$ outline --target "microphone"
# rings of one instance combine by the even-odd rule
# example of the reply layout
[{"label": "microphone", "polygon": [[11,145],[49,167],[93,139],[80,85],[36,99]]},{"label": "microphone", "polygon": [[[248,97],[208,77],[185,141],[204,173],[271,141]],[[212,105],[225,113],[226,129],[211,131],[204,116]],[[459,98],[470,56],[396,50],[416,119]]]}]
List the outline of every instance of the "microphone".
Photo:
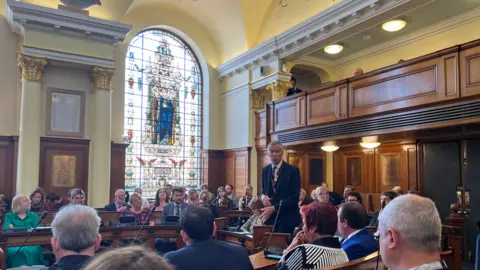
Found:
[{"label": "microphone", "polygon": [[[281,208],[282,206],[283,200],[284,199],[280,200],[279,207],[277,211],[277,214],[275,218],[273,228],[266,246],[264,252],[265,259],[266,258],[275,259],[279,259],[281,258],[282,254],[273,250],[268,250],[274,232],[275,226],[277,223]],[[278,257],[279,255],[280,257]]]},{"label": "microphone", "polygon": [[[24,240],[21,245],[10,259],[10,263],[12,263],[14,259],[17,255],[19,252],[23,247],[31,235],[45,218],[47,216],[48,212],[49,211],[44,211],[40,217],[37,223],[34,227],[28,234],[26,238]],[[7,264],[8,266],[8,263]]]},{"label": "microphone", "polygon": [[132,246],[134,244],[142,230],[144,229],[145,225],[149,223],[150,216],[151,216],[154,211],[155,213],[156,206],[154,206],[151,210],[147,216],[146,220],[142,225],[140,229],[137,233],[135,237],[131,243],[130,246]]}]

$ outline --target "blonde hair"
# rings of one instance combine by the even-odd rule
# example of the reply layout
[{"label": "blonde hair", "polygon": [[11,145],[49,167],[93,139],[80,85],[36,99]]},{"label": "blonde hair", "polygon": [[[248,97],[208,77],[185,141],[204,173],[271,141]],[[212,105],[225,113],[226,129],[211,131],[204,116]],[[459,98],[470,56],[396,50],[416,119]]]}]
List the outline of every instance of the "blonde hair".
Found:
[{"label": "blonde hair", "polygon": [[28,196],[24,195],[18,195],[14,197],[12,201],[12,212],[18,213],[20,210],[21,203],[26,199],[26,200],[30,201],[30,198]]},{"label": "blonde hair", "polygon": [[316,195],[317,197],[323,192],[328,192],[328,188],[321,186],[319,188],[318,186],[315,190]]},{"label": "blonde hair", "polygon": [[103,252],[102,254],[93,258],[87,266],[83,270],[96,270],[100,269],[105,270],[121,270],[125,269],[134,270],[173,270],[173,268],[159,255],[153,251],[142,246],[135,246],[131,247],[118,248]]},{"label": "blonde hair", "polygon": [[130,204],[132,201],[132,199],[136,198],[137,199],[141,201],[142,201],[142,196],[138,193],[134,192],[136,193],[131,194],[129,200]]}]

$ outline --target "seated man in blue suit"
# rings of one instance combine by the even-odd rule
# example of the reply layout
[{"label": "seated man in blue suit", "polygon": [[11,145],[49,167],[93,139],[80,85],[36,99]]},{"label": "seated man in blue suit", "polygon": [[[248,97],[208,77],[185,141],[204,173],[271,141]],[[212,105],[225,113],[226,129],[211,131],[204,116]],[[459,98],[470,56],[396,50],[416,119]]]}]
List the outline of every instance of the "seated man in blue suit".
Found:
[{"label": "seated man in blue suit", "polygon": [[181,217],[185,211],[189,206],[186,202],[184,202],[185,193],[182,187],[174,187],[172,190],[172,201],[174,202],[165,205],[162,214],[162,223],[164,223],[165,222],[167,217],[170,216],[176,216]]},{"label": "seated man in blue suit", "polygon": [[338,229],[343,238],[345,239],[342,244],[342,248],[346,253],[350,261],[358,259],[366,256],[379,250],[378,244],[371,233],[370,234],[365,227],[368,221],[367,215],[363,207],[359,202],[351,201],[341,205],[337,213],[338,217]]},{"label": "seated man in blue suit", "polygon": [[163,257],[178,270],[204,269],[213,270],[254,270],[250,261],[248,251],[244,248],[240,246],[222,241],[213,240],[212,237],[216,232],[216,228],[214,222],[214,216],[208,208],[194,206],[187,209],[181,219],[181,235],[183,240],[187,246],[179,250],[166,253]]}]

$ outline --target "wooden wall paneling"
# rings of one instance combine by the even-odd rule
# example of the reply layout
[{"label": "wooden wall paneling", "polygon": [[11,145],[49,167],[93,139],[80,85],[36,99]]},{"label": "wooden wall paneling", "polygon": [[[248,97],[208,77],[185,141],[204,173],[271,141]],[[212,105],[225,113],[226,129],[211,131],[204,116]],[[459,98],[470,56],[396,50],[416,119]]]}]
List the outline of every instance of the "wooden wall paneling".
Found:
[{"label": "wooden wall paneling", "polygon": [[273,111],[274,131],[281,131],[296,128],[304,125],[305,121],[304,116],[305,104],[306,100],[304,95],[299,95],[301,96],[287,98],[280,101],[274,101]]},{"label": "wooden wall paneling", "polygon": [[77,139],[69,139],[42,137],[40,140],[40,173],[39,186],[43,187],[46,193],[54,192],[61,195],[66,195],[71,188],[81,188],[88,195],[89,149],[89,140]]},{"label": "wooden wall paneling", "polygon": [[255,111],[255,124],[256,122],[255,138],[256,146],[257,148],[262,147],[266,147],[267,145],[267,136],[268,132],[267,117],[267,110],[257,110],[259,111]]},{"label": "wooden wall paneling", "polygon": [[13,197],[16,193],[16,183],[17,175],[18,157],[18,152],[19,140],[19,136],[12,136],[13,141],[14,145],[13,165],[13,169],[12,186],[12,191],[11,193]]},{"label": "wooden wall paneling", "polygon": [[417,153],[417,187],[418,188],[414,189],[422,193],[424,192],[423,184],[424,182],[423,161],[423,142],[419,141],[416,145]]},{"label": "wooden wall paneling", "polygon": [[244,147],[246,148],[231,149],[225,150],[226,166],[226,183],[235,186],[235,191],[237,196],[243,196],[245,193],[245,186],[251,183],[250,177],[251,147]]},{"label": "wooden wall paneling", "polygon": [[262,191],[262,180],[261,175],[263,167],[264,167],[270,164],[270,159],[268,155],[267,149],[268,148],[264,147],[262,148],[258,148],[256,149],[257,157],[257,195],[260,195]]},{"label": "wooden wall paneling", "polygon": [[401,186],[404,190],[408,190],[409,186],[409,163],[408,149],[411,147],[404,145],[393,145],[389,146],[382,146],[376,149],[375,165],[376,169],[377,188],[378,194],[386,190],[390,190],[397,185]]},{"label": "wooden wall paneling", "polygon": [[[460,52],[460,71],[462,83],[461,86],[461,96],[469,96],[476,95],[480,94],[480,45],[477,45],[477,47],[468,48]],[[464,47],[469,47],[472,45],[468,44]]]},{"label": "wooden wall paneling", "polygon": [[459,52],[455,52],[441,57],[441,63],[439,66],[439,77],[438,81],[439,89],[443,95],[443,99],[451,99],[460,97],[460,92],[459,67]]},{"label": "wooden wall paneling", "polygon": [[307,185],[308,181],[307,178],[307,174],[308,174],[305,169],[305,158],[307,154],[303,151],[295,150],[287,150],[287,157],[285,161],[289,164],[290,164],[298,168],[299,168],[300,174],[301,184],[301,188],[308,189]]},{"label": "wooden wall paneling", "polygon": [[[349,102],[350,116],[354,117],[385,112],[400,109],[441,101],[445,99],[445,88],[452,85],[449,80],[446,84],[442,82],[443,88],[439,89],[439,81],[445,81],[446,72],[455,72],[455,62],[448,60],[455,55],[451,53],[446,59],[439,57],[433,59],[427,60],[367,77],[351,82],[349,89]],[[453,89],[448,89],[449,94],[448,98],[455,97],[452,93]],[[455,74],[448,74],[447,78],[451,80],[455,78]],[[445,63],[448,65],[445,69]],[[438,72],[442,70],[445,72]]]},{"label": "wooden wall paneling", "polygon": [[110,190],[110,198],[112,199],[114,198],[114,194],[117,189],[125,189],[125,176],[126,154],[126,149],[128,146],[128,144],[120,143],[113,143],[112,141],[111,148],[111,155]]},{"label": "wooden wall paneling", "polygon": [[223,150],[201,150],[201,156],[202,172],[201,174],[202,184],[206,184],[209,188],[209,191],[217,195],[217,187],[226,185],[226,167],[225,154]]},{"label": "wooden wall paneling", "polygon": [[[411,144],[413,145],[405,145],[403,146],[406,152],[407,160],[408,186],[408,190],[417,190],[418,188],[417,164],[417,149],[416,144]],[[407,192],[407,189],[403,191]]]},{"label": "wooden wall paneling", "polygon": [[0,136],[0,193],[4,195],[11,200],[11,198],[15,195],[14,186],[14,175],[17,173],[14,171],[15,155],[15,142],[13,137],[7,136]]},{"label": "wooden wall paneling", "polygon": [[[268,102],[266,106],[267,106],[266,113],[267,111],[267,126],[268,132],[269,134],[274,132],[275,131],[274,128],[274,106],[273,102]],[[268,142],[267,143],[268,145]]]},{"label": "wooden wall paneling", "polygon": [[345,186],[350,185],[354,187],[356,191],[366,193],[370,191],[371,181],[374,181],[371,176],[372,172],[372,164],[370,161],[372,155],[370,151],[357,148],[350,148],[337,151],[334,154],[334,190],[340,194],[343,194],[343,190]]},{"label": "wooden wall paneling", "polygon": [[[326,181],[326,158],[324,152],[307,152],[304,158],[305,162],[304,169],[305,167],[304,179],[306,180],[302,180],[302,187],[306,189],[308,193],[309,192],[314,189],[321,185],[322,181]],[[319,177],[314,177],[317,175]]]},{"label": "wooden wall paneling", "polygon": [[338,107],[339,91],[337,91],[336,87],[332,87],[332,88],[311,93],[307,97],[307,125],[313,125],[338,120],[337,113]]}]

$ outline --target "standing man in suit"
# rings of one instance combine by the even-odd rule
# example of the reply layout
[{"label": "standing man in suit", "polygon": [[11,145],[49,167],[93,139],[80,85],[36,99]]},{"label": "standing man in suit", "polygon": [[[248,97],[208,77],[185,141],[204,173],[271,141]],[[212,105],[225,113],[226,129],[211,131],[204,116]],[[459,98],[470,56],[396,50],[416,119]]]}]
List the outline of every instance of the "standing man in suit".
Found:
[{"label": "standing man in suit", "polygon": [[128,203],[125,202],[126,194],[125,190],[121,189],[117,189],[114,195],[115,197],[114,202],[113,202],[109,204],[104,207],[105,211],[119,212],[123,213],[124,212],[131,207]]},{"label": "standing man in suit", "polygon": [[176,216],[181,217],[185,211],[189,206],[190,205],[185,202],[184,201],[185,193],[182,187],[174,187],[172,190],[172,201],[174,202],[165,205],[162,214],[162,222],[165,222],[167,217],[170,216]]},{"label": "standing man in suit", "polygon": [[338,217],[338,223],[337,227],[344,240],[342,244],[342,248],[347,254],[349,261],[359,259],[379,250],[378,244],[371,233],[365,228],[368,218],[363,206],[360,203],[353,201],[343,203],[337,213]]},{"label": "standing man in suit", "polygon": [[287,96],[289,96],[293,95],[297,93],[303,92],[302,90],[297,88],[296,85],[296,79],[295,77],[291,77],[290,84],[291,82],[292,87],[288,89]]},{"label": "standing man in suit", "polygon": [[[266,207],[262,209],[262,217],[266,224],[274,225],[274,232],[293,233],[295,227],[301,223],[298,204],[300,191],[300,174],[299,169],[283,161],[282,158],[284,150],[282,144],[277,141],[272,141],[267,148],[271,163],[262,169],[262,201]],[[274,223],[278,213],[278,220],[276,224]]]}]

